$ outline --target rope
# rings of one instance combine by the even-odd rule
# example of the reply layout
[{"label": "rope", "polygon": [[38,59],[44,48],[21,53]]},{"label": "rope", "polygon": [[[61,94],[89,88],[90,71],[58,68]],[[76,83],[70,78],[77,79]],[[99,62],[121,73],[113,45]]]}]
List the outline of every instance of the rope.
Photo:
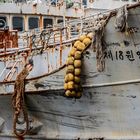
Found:
[{"label": "rope", "polygon": [[107,18],[106,18],[104,23],[102,24],[101,28],[98,29],[95,34],[95,40],[96,54],[97,66],[97,70],[100,72],[104,71],[105,67],[105,60],[104,55],[107,48],[106,49],[106,45],[105,42],[103,38],[106,24],[107,24],[110,18],[111,14],[112,13],[110,13]]},{"label": "rope", "polygon": [[115,27],[117,30],[122,32],[122,31],[126,30],[127,26],[127,20],[128,14],[127,7],[125,6],[121,7],[123,8],[118,9],[118,11],[116,17],[115,23]]},{"label": "rope", "polygon": [[[20,137],[24,136],[28,132],[29,128],[29,124],[28,115],[25,105],[24,93],[25,91],[25,79],[28,75],[32,68],[32,63],[31,65],[29,61],[29,64],[26,64],[22,71],[18,74],[16,79],[15,82],[14,89],[14,93],[12,97],[12,102],[13,108],[15,112],[14,113],[13,125],[13,129],[15,134]],[[21,125],[22,124],[26,124],[26,128],[22,132],[18,132],[17,128],[17,124]],[[18,120],[20,119],[21,115],[23,115],[23,121]]]},{"label": "rope", "polygon": [[105,63],[104,54],[106,50],[106,48],[104,44],[103,45],[103,41],[102,37],[103,39],[104,29],[101,30],[98,30],[96,36],[96,46],[97,50],[96,48],[96,55],[97,65],[97,69],[100,73],[101,72],[105,69]]}]

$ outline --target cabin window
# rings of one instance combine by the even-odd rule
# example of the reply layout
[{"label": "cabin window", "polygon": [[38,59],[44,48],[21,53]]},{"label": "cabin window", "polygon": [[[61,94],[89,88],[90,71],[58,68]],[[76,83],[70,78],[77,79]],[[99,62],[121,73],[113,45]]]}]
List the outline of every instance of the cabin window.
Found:
[{"label": "cabin window", "polygon": [[56,6],[58,1],[59,0],[51,0],[51,5],[52,5]]},{"label": "cabin window", "polygon": [[58,18],[57,23],[62,23],[63,21],[63,19],[59,19]]},{"label": "cabin window", "polygon": [[40,27],[39,26],[39,19],[36,17],[30,17],[29,20],[29,29],[32,29]]},{"label": "cabin window", "polygon": [[82,0],[82,3],[85,7],[87,4],[87,0]]},{"label": "cabin window", "polygon": [[52,27],[53,25],[53,19],[44,18],[43,20],[44,28],[48,27]]},{"label": "cabin window", "polygon": [[24,27],[23,22],[23,17],[13,17],[12,22],[13,28],[14,30],[23,31]]},{"label": "cabin window", "polygon": [[4,28],[6,25],[6,21],[7,21],[6,17],[0,16],[0,28]]}]

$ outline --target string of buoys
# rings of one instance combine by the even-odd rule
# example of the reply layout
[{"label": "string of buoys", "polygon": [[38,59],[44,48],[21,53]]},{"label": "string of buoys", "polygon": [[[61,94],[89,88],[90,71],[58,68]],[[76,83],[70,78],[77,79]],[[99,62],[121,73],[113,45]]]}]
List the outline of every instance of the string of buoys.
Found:
[{"label": "string of buoys", "polygon": [[66,68],[67,66],[66,73],[64,82],[65,96],[67,97],[71,97],[80,98],[82,95],[81,77],[82,63],[82,55],[84,50],[91,44],[91,43],[94,35],[92,32],[85,35],[85,34],[80,36],[78,40],[74,42],[74,44],[72,48],[69,53],[66,63]]}]

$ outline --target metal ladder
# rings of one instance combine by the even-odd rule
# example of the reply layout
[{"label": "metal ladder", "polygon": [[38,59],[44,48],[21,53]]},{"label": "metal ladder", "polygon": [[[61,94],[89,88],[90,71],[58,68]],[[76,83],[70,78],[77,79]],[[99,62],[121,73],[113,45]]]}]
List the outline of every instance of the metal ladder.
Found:
[{"label": "metal ladder", "polygon": [[20,62],[20,60],[18,60],[14,62],[8,62],[8,65],[7,63],[4,69],[3,69],[0,75],[1,78],[2,76],[6,71],[8,68],[9,70],[5,77],[3,81],[10,81],[16,72],[18,67],[17,66],[18,62]]}]

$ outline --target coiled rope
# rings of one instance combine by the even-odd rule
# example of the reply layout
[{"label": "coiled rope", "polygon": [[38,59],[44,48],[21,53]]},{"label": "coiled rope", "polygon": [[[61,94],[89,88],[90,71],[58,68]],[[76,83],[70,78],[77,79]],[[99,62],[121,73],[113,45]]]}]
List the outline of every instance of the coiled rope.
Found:
[{"label": "coiled rope", "polygon": [[[25,66],[22,71],[18,74],[16,79],[15,81],[14,90],[14,94],[12,96],[12,102],[13,108],[15,112],[14,113],[13,126],[13,130],[16,135],[20,137],[24,136],[28,132],[29,128],[29,124],[28,115],[25,105],[25,98],[24,100],[25,94],[24,95],[25,91],[25,79],[28,75],[30,71],[31,71],[33,66],[33,62],[29,61],[29,63],[25,65]],[[20,131],[17,129],[17,124],[21,125],[25,124],[26,126],[26,128],[24,130]],[[21,116],[23,116],[23,120],[22,121],[20,120]]]}]

